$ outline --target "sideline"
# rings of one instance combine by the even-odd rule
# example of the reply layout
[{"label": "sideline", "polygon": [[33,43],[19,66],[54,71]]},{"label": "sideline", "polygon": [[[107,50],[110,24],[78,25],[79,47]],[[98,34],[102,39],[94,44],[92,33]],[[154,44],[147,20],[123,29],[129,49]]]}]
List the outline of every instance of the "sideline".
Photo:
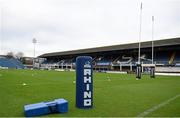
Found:
[{"label": "sideline", "polygon": [[160,108],[166,105],[177,98],[180,97],[180,94],[179,94],[175,96],[157,105],[139,114],[137,117],[143,117],[153,112],[154,111],[155,111]]}]

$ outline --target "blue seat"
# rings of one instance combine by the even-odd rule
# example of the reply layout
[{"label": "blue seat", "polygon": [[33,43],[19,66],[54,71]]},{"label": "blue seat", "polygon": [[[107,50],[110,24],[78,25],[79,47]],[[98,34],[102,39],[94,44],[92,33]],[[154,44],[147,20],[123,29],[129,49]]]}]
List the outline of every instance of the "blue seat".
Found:
[{"label": "blue seat", "polygon": [[24,65],[18,60],[13,58],[0,58],[0,66],[5,67],[11,68],[24,69]]},{"label": "blue seat", "polygon": [[44,115],[52,113],[64,113],[68,112],[68,101],[64,99],[56,99],[56,100],[48,102],[42,102],[34,104],[26,105],[24,107],[25,115],[26,117],[30,117]]}]

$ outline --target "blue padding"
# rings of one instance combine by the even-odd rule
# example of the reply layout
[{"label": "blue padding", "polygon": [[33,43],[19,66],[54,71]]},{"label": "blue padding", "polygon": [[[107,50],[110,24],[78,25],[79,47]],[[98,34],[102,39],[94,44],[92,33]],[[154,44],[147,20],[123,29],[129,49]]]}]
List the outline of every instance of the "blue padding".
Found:
[{"label": "blue padding", "polygon": [[57,105],[55,101],[50,101],[52,102],[45,102],[45,103],[48,107],[51,113],[57,113],[58,112],[57,107]]},{"label": "blue padding", "polygon": [[76,107],[79,108],[92,108],[93,106],[93,80],[92,59],[90,56],[80,56],[76,58]]},{"label": "blue padding", "polygon": [[58,112],[63,113],[68,112],[68,101],[64,99],[56,99],[55,101],[57,105],[57,108]]},{"label": "blue padding", "polygon": [[43,102],[42,102],[40,103],[39,103],[27,105],[24,106],[25,113],[26,117],[38,116],[46,114],[49,114],[50,112],[50,111],[47,105]]},{"label": "blue padding", "polygon": [[63,113],[68,112],[68,101],[64,99],[56,99],[56,100],[48,102],[43,102],[34,104],[26,105],[24,107],[25,115],[26,117],[30,117],[44,115],[52,113]]}]

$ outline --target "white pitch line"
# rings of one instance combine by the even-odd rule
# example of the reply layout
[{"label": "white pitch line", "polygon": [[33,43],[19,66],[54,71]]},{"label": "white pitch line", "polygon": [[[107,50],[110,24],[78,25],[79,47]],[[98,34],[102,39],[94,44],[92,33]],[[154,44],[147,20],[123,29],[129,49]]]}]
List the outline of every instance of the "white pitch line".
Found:
[{"label": "white pitch line", "polygon": [[137,117],[143,117],[147,115],[160,108],[166,105],[177,98],[180,97],[180,94],[179,94],[175,96],[157,105],[139,114]]}]

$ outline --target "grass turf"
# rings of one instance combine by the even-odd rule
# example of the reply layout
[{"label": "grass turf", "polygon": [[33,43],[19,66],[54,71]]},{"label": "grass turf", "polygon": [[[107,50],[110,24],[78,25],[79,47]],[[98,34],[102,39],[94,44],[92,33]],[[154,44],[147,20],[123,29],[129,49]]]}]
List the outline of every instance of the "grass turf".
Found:
[{"label": "grass turf", "polygon": [[[52,117],[60,116],[64,117],[73,116],[112,116],[137,116],[148,109],[161,103],[179,94],[180,94],[180,77],[158,76],[154,79],[150,79],[149,75],[143,75],[141,80],[136,80],[135,75],[127,74],[121,74],[99,73],[94,73],[94,108],[87,110],[77,109],[75,106],[75,83],[72,82],[75,80],[75,72],[61,72],[51,71],[29,70],[0,70],[0,116],[8,117],[9,116],[24,116],[23,106],[26,104],[30,104],[39,102],[44,101],[49,101],[53,100],[57,98],[66,98],[69,102],[69,112],[64,114],[56,114],[44,115],[47,116],[54,116]],[[180,117],[180,98],[177,99],[149,114],[146,116],[169,116]]]}]

